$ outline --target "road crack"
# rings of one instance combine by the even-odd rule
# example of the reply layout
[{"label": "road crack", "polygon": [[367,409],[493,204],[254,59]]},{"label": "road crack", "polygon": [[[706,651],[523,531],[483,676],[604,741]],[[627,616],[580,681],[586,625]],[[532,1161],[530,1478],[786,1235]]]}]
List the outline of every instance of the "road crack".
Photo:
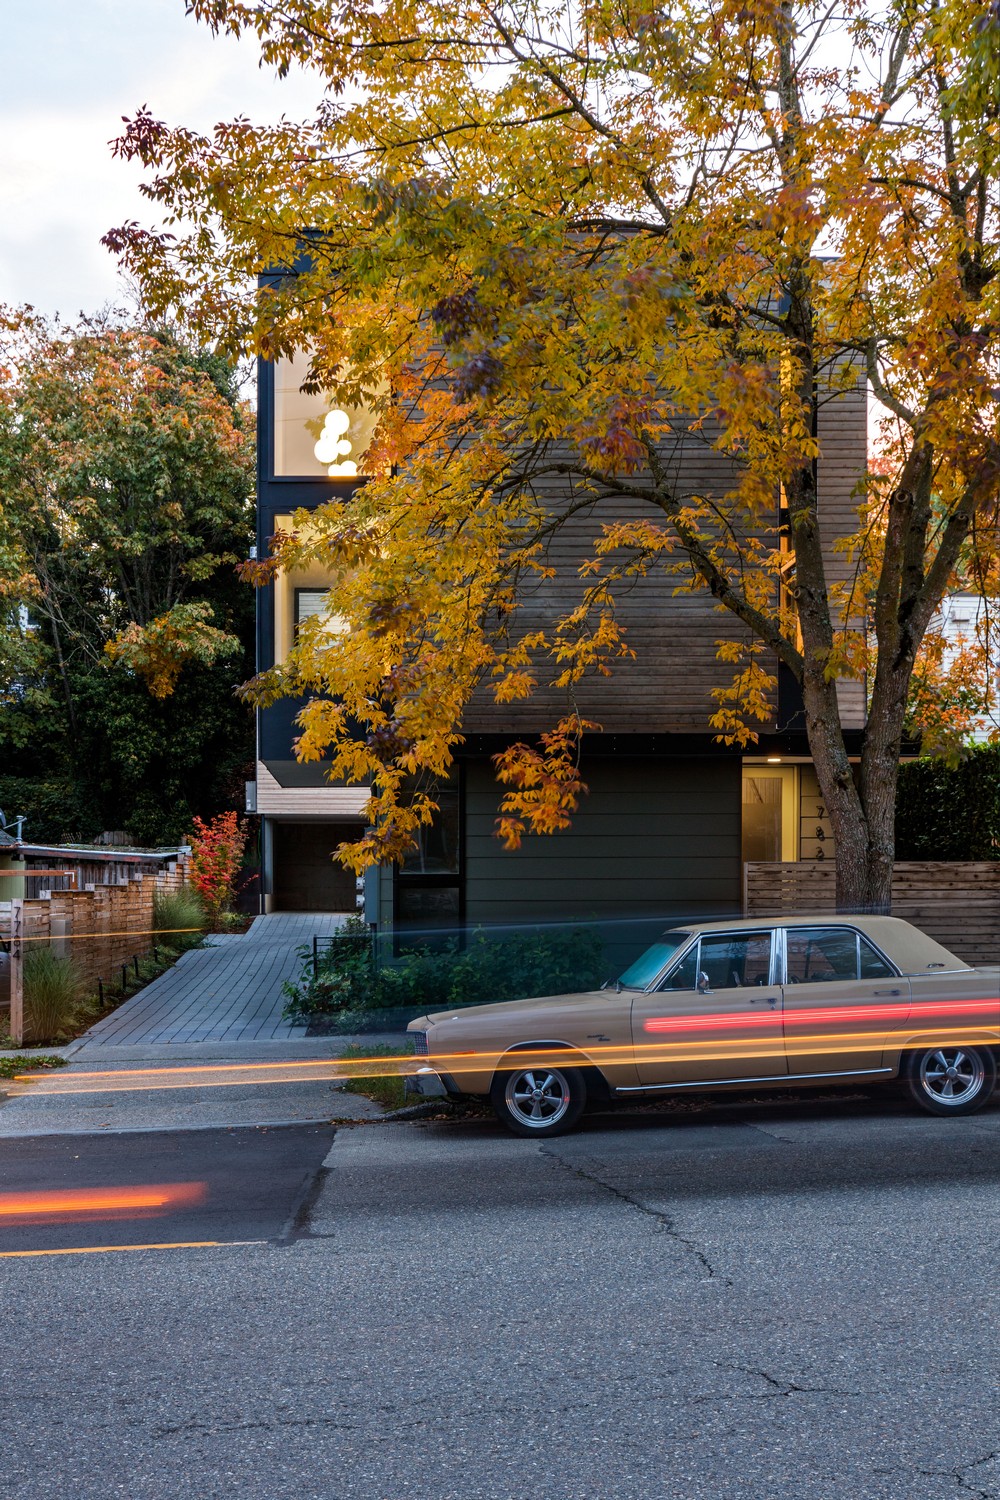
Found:
[{"label": "road crack", "polygon": [[731,1373],[737,1373],[763,1380],[769,1389],[759,1394],[729,1399],[770,1400],[784,1398],[799,1394],[816,1394],[840,1398],[862,1399],[862,1393],[824,1385],[812,1386],[803,1386],[794,1381],[782,1380],[763,1369],[729,1365],[718,1365],[717,1367]]},{"label": "road crack", "polygon": [[965,1493],[977,1500],[996,1500],[1000,1493],[1000,1485],[994,1482],[986,1489],[980,1487],[978,1481],[973,1482],[972,1477],[975,1471],[988,1464],[1000,1464],[1000,1451],[994,1451],[966,1465],[952,1469],[918,1470],[925,1477],[936,1479],[950,1479]]},{"label": "road crack", "polygon": [[539,1153],[553,1162],[561,1169],[601,1189],[623,1204],[651,1220],[662,1233],[686,1250],[705,1272],[705,1279],[715,1281],[730,1288],[733,1284],[732,1279],[717,1270],[703,1251],[677,1228],[675,1221],[668,1213],[654,1208],[594,1172],[567,1160],[550,1147],[539,1145]]}]

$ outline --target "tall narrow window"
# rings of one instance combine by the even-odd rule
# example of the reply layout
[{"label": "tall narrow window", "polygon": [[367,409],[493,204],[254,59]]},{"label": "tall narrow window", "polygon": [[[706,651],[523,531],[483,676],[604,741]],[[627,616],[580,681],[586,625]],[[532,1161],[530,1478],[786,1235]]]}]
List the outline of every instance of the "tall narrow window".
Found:
[{"label": "tall narrow window", "polygon": [[365,408],[339,407],[328,392],[308,393],[301,388],[309,381],[310,357],[309,351],[300,351],[291,358],[280,358],[274,366],[274,473],[276,477],[351,479],[366,477],[365,460],[377,422],[375,413]]}]

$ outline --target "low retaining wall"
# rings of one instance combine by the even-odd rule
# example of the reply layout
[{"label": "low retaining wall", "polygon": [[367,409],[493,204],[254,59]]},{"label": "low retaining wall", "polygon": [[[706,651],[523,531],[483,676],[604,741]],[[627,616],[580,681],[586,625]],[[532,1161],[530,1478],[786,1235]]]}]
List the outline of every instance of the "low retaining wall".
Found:
[{"label": "low retaining wall", "polygon": [[[187,874],[187,852],[165,853],[158,864],[130,870],[127,880],[116,874],[116,883],[97,885],[91,890],[54,890],[46,897],[22,901],[22,928],[25,952],[47,942],[55,952],[72,957],[86,988],[96,991],[99,981],[108,985],[120,980],[121,966],[149,954],[153,946],[153,905],[155,892],[180,888]],[[9,959],[0,956],[0,1004],[9,1004]],[[11,927],[11,903],[0,901],[0,939],[9,939]]]},{"label": "low retaining wall", "polygon": [[[925,861],[896,863],[893,873],[892,914],[913,923],[965,961],[976,966],[1000,964],[1000,862],[957,863]],[[836,911],[834,863],[797,863],[748,863],[744,865],[744,911],[749,917]]]}]

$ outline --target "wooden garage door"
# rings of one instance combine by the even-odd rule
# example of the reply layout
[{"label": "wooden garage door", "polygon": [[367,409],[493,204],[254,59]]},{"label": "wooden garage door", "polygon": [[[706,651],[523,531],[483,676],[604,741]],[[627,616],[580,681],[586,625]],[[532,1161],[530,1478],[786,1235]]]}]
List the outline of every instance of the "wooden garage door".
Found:
[{"label": "wooden garage door", "polygon": [[355,912],[355,875],[333,860],[333,852],[342,841],[357,839],[362,831],[358,823],[277,823],[273,825],[274,881],[274,909],[284,911],[314,911]]}]

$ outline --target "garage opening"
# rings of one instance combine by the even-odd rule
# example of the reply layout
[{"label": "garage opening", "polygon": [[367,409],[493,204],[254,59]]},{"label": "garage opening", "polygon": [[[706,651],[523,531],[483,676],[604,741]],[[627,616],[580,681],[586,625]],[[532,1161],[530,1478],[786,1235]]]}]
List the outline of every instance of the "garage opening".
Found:
[{"label": "garage opening", "polygon": [[361,825],[355,822],[274,822],[273,827],[273,910],[283,911],[355,913],[356,907],[355,875],[333,860],[333,853],[340,843],[357,839],[361,832]]}]

